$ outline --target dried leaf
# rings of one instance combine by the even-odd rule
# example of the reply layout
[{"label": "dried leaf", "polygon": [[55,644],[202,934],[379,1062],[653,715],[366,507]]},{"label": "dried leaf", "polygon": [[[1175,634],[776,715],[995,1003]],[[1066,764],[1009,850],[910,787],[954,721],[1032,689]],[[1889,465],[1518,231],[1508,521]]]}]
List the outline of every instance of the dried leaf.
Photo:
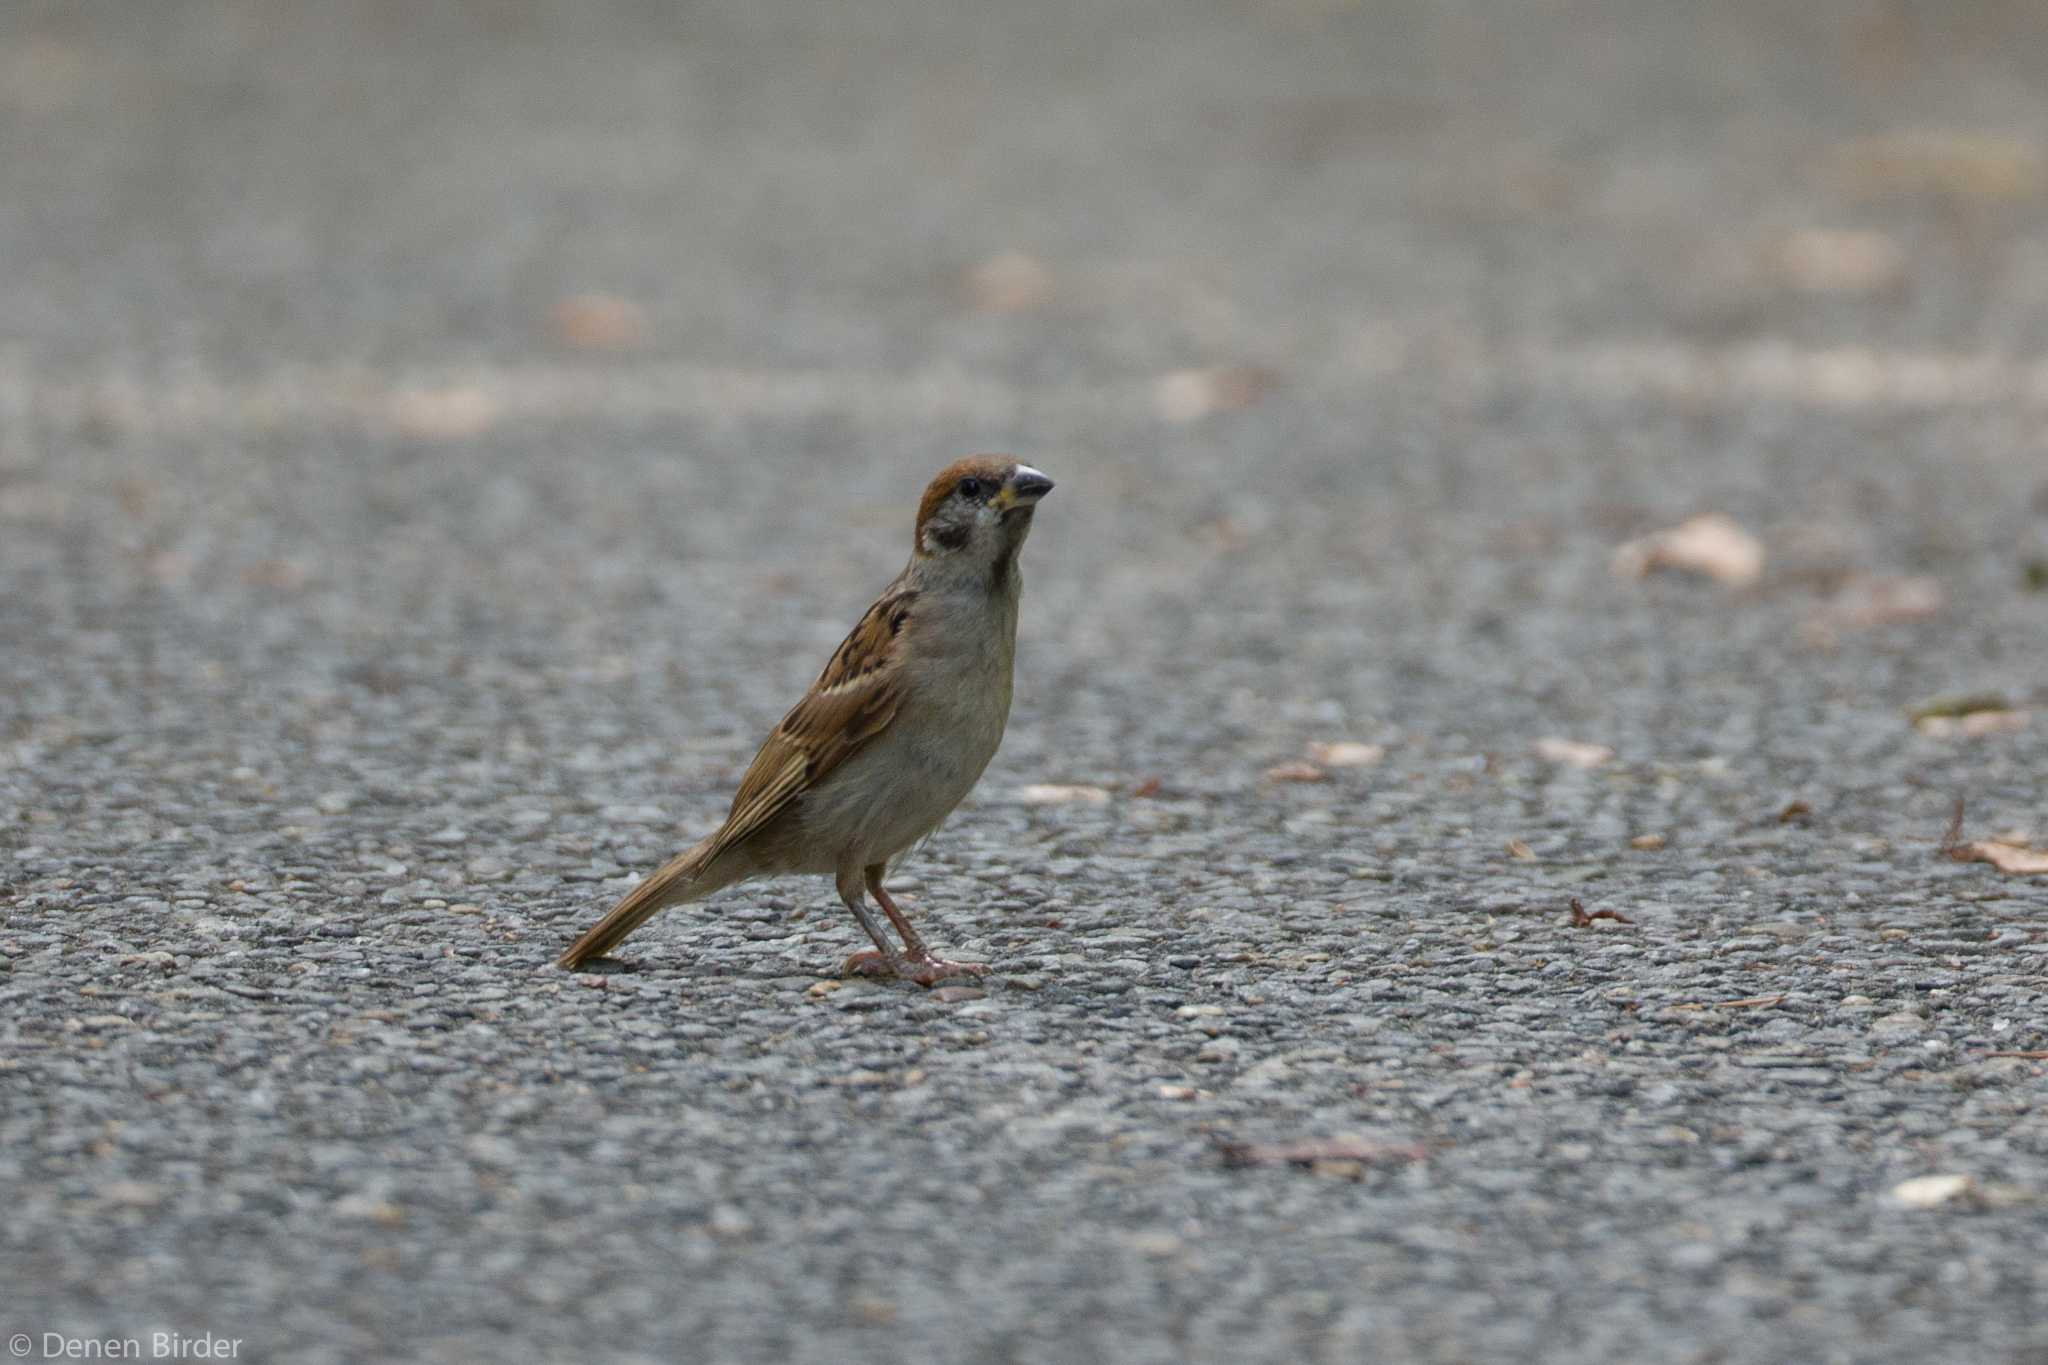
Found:
[{"label": "dried leaf", "polygon": [[2011,704],[2003,694],[1991,692],[1950,695],[1935,697],[1907,709],[1907,718],[1916,723],[1925,719],[1939,717],[1955,718],[1982,711],[2008,711],[2012,709]]},{"label": "dried leaf", "polygon": [[1149,798],[1157,796],[1162,788],[1162,780],[1156,776],[1146,778],[1131,791],[1133,796],[1139,798]]},{"label": "dried leaf", "polygon": [[1231,365],[1175,371],[1160,378],[1154,388],[1154,403],[1159,416],[1170,422],[1185,423],[1196,421],[1215,413],[1244,409],[1261,400],[1278,383],[1274,372],[1257,366]]},{"label": "dried leaf", "polygon": [[2015,732],[2027,728],[2031,718],[2029,712],[2017,710],[1984,710],[1970,712],[1959,717],[1929,716],[1915,722],[1915,728],[1923,734],[1936,738],[1982,738],[1990,735]]},{"label": "dried leaf", "polygon": [[1518,838],[1508,840],[1505,846],[1509,855],[1516,860],[1531,861],[1537,860],[1537,856],[1529,844]]},{"label": "dried leaf", "polygon": [[1767,1008],[1781,1003],[1786,997],[1783,993],[1773,995],[1747,998],[1729,1001],[1715,1002],[1712,1007],[1725,1009],[1736,1008]]},{"label": "dried leaf", "polygon": [[566,345],[583,349],[623,349],[638,345],[645,340],[648,328],[644,312],[629,300],[609,294],[589,293],[565,297],[556,304],[550,317],[555,336]]},{"label": "dried leaf", "polygon": [[970,304],[978,310],[996,313],[1017,313],[1037,308],[1049,300],[1053,292],[1054,278],[1051,270],[1036,258],[1012,249],[999,254],[975,266],[965,273],[964,286]]},{"label": "dried leaf", "polygon": [[1703,575],[1729,586],[1747,586],[1761,577],[1766,554],[1761,543],[1726,515],[1711,513],[1699,515],[1677,525],[1622,544],[1613,554],[1611,570],[1621,577],[1640,578],[1657,569],[1671,569]]},{"label": "dried leaf", "polygon": [[1895,1185],[1888,1193],[1892,1201],[1904,1207],[1915,1209],[1931,1209],[1951,1202],[1972,1192],[1976,1185],[1971,1176],[1956,1174],[1939,1174],[1913,1178]]},{"label": "dried leaf", "polygon": [[1240,550],[1251,543],[1251,533],[1243,524],[1224,515],[1205,522],[1193,528],[1191,534],[1197,539],[1220,551],[1229,552]]},{"label": "dried leaf", "polygon": [[1531,746],[1536,755],[1546,760],[1581,769],[1594,769],[1614,759],[1614,750],[1608,746],[1558,737],[1545,737],[1538,740]]},{"label": "dried leaf", "polygon": [[2017,837],[1964,841],[1962,837],[1965,809],[1964,799],[1959,796],[1955,801],[1950,822],[1938,846],[1941,855],[1958,862],[1984,862],[2009,875],[2048,875],[2048,849],[2037,848]]},{"label": "dried leaf", "polygon": [[1840,150],[1839,163],[1851,190],[1867,195],[1934,194],[1958,199],[2013,200],[2034,196],[2043,184],[2043,156],[2036,144],[2016,138],[1986,133],[1915,130],[1851,142]]},{"label": "dried leaf", "polygon": [[2034,1060],[2048,1060],[2048,1050],[2036,1049],[2027,1050],[2005,1050],[1991,1051],[1981,1054],[1987,1058],[2008,1058]]},{"label": "dried leaf", "polygon": [[1792,288],[1811,293],[1862,293],[1894,288],[1905,280],[1907,256],[1896,240],[1884,234],[1866,230],[1808,229],[1789,233],[1777,242],[1771,254],[1771,266]]},{"label": "dried leaf", "polygon": [[404,1209],[398,1204],[366,1194],[358,1193],[343,1196],[335,1201],[329,1210],[332,1216],[340,1220],[369,1222],[388,1228],[401,1226],[405,1220]]},{"label": "dried leaf", "polygon": [[1604,920],[1615,922],[1624,925],[1631,925],[1635,922],[1616,911],[1605,909],[1592,912],[1586,912],[1579,897],[1570,899],[1569,906],[1572,916],[1571,927],[1580,928],[1590,927],[1594,922]]},{"label": "dried leaf", "polygon": [[1939,581],[1929,576],[1887,575],[1857,575],[1845,581],[1819,618],[1820,625],[1854,629],[1886,624],[1928,619],[1939,613],[1945,604],[1945,593]]},{"label": "dried leaf", "polygon": [[1632,837],[1629,842],[1632,848],[1643,851],[1657,851],[1663,849],[1668,841],[1665,835],[1657,833],[1648,833]]},{"label": "dried leaf", "polygon": [[1267,769],[1263,775],[1266,780],[1271,782],[1308,783],[1325,781],[1327,777],[1325,770],[1313,764],[1299,761],[1290,761]]},{"label": "dried leaf", "polygon": [[242,580],[249,585],[285,591],[294,591],[305,586],[311,575],[306,566],[296,561],[285,559],[270,559],[257,562],[243,569]]},{"label": "dried leaf", "polygon": [[1314,762],[1330,768],[1340,768],[1370,766],[1378,763],[1383,759],[1385,751],[1381,745],[1351,741],[1313,742],[1306,747],[1309,758]]},{"label": "dried leaf", "polygon": [[2048,875],[2048,850],[2012,841],[1993,839],[1958,844],[1944,850],[1949,857],[1959,862],[1984,862],[2009,875],[2037,876]]},{"label": "dried leaf", "polygon": [[1029,784],[1018,789],[1017,796],[1023,804],[1040,805],[1073,804],[1102,805],[1109,802],[1111,794],[1107,789],[1099,786],[1071,784]]},{"label": "dried leaf", "polygon": [[1794,799],[1778,812],[1776,818],[1779,823],[1788,823],[1804,819],[1812,814],[1812,806],[1804,799]]},{"label": "dried leaf", "polygon": [[1357,1138],[1333,1137],[1269,1143],[1219,1141],[1218,1148],[1226,1165],[1231,1167],[1294,1166],[1313,1168],[1322,1163],[1343,1162],[1366,1164],[1385,1162],[1417,1162],[1427,1159],[1428,1149],[1419,1143],[1398,1144],[1375,1142]]},{"label": "dried leaf", "polygon": [[172,586],[181,586],[190,578],[196,567],[195,559],[183,551],[164,549],[150,555],[146,562],[146,570],[155,581]]},{"label": "dried leaf", "polygon": [[403,435],[426,440],[456,440],[476,436],[492,427],[499,418],[499,404],[489,393],[475,386],[456,386],[436,389],[412,389],[400,391],[392,397],[388,411],[393,424]]}]

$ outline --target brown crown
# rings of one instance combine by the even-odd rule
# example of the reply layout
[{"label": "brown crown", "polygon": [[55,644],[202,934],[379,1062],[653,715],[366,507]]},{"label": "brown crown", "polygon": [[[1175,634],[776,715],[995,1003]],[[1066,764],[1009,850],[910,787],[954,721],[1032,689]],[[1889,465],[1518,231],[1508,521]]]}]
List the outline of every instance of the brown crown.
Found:
[{"label": "brown crown", "polygon": [[916,522],[917,543],[922,543],[922,532],[928,519],[942,502],[951,496],[962,478],[975,477],[1000,485],[1007,481],[1016,468],[1016,461],[1007,455],[980,454],[959,459],[946,467],[928,485],[921,500]]}]

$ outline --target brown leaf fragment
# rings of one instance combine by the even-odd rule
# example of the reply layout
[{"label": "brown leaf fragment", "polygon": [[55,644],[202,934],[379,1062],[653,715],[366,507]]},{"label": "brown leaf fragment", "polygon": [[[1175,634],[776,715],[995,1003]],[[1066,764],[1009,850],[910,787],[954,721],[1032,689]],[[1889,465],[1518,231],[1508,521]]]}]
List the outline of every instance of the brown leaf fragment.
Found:
[{"label": "brown leaf fragment", "polygon": [[1150,798],[1158,795],[1162,787],[1162,780],[1156,776],[1145,778],[1130,793],[1136,798]]},{"label": "brown leaf fragment", "polygon": [[2002,693],[1982,692],[1946,695],[1935,697],[1909,707],[1906,712],[1908,720],[1915,723],[1932,718],[1958,718],[1980,712],[2001,712],[2013,710],[2012,704]]},{"label": "brown leaf fragment", "polygon": [[1509,855],[1516,860],[1533,861],[1537,859],[1537,855],[1528,843],[1518,838],[1508,840],[1505,846]]},{"label": "brown leaf fragment", "polygon": [[1998,734],[2014,733],[2030,725],[2031,713],[2021,710],[1979,710],[1958,717],[1930,716],[1915,722],[1915,728],[1921,733],[1934,738],[1955,738],[1976,739]]},{"label": "brown leaf fragment", "polygon": [[611,294],[585,293],[564,297],[553,308],[550,319],[556,338],[566,345],[581,349],[610,350],[625,349],[644,342],[648,325],[643,311],[629,300]]},{"label": "brown leaf fragment", "polygon": [[1843,583],[1824,610],[1819,621],[1822,626],[1857,628],[1928,619],[1938,614],[1945,605],[1945,593],[1938,579],[1927,576],[1903,575],[1854,575]]},{"label": "brown leaf fragment", "polygon": [[171,586],[181,586],[189,580],[196,566],[192,556],[181,551],[166,549],[150,555],[146,562],[147,573],[156,581]]},{"label": "brown leaf fragment", "polygon": [[2031,1049],[2027,1050],[2001,1050],[1985,1052],[1981,1055],[1987,1058],[2007,1058],[2033,1060],[2048,1060],[2048,1050],[2040,1049]]},{"label": "brown leaf fragment", "polygon": [[1633,921],[1620,913],[1610,909],[1587,912],[1579,898],[1573,897],[1568,904],[1573,918],[1571,922],[1573,928],[1588,928],[1596,921],[1606,920],[1625,925],[1633,925]]},{"label": "brown leaf fragment", "polygon": [[1241,550],[1251,543],[1252,535],[1248,528],[1236,520],[1223,516],[1206,521],[1192,528],[1188,534],[1219,552],[1233,552]]},{"label": "brown leaf fragment", "polygon": [[311,574],[304,564],[290,559],[268,559],[251,564],[242,571],[242,580],[249,585],[289,592],[304,587]]},{"label": "brown leaf fragment", "polygon": [[1160,418],[1178,423],[1195,422],[1214,413],[1240,410],[1254,405],[1276,386],[1279,376],[1265,368],[1249,365],[1229,365],[1176,371],[1161,377],[1154,386],[1154,404]]},{"label": "brown leaf fragment", "polygon": [[1385,750],[1381,745],[1352,741],[1334,741],[1330,742],[1312,742],[1307,749],[1308,758],[1314,763],[1331,768],[1358,767],[1376,765],[1384,756]]},{"label": "brown leaf fragment", "polygon": [[1962,862],[1985,862],[2007,875],[2048,876],[2048,850],[2010,841],[1993,839],[1974,841],[1958,845],[1945,850],[1950,858]]},{"label": "brown leaf fragment", "polygon": [[2048,849],[2037,847],[2019,838],[1996,838],[1968,841],[1962,839],[1965,804],[1962,796],[1955,800],[1950,823],[1937,849],[1941,855],[1958,862],[1984,862],[2009,875],[2048,875]]},{"label": "brown leaf fragment", "polygon": [[1053,296],[1054,278],[1052,271],[1034,256],[1010,249],[975,266],[966,272],[963,283],[969,303],[977,310],[994,313],[1019,313],[1042,306]]},{"label": "brown leaf fragment", "polygon": [[1267,781],[1274,782],[1312,783],[1326,780],[1327,774],[1324,769],[1313,764],[1301,761],[1290,761],[1273,766],[1265,771],[1264,776]]},{"label": "brown leaf fragment", "polygon": [[1728,1009],[1739,1008],[1765,1008],[1777,1005],[1787,997],[1782,993],[1766,996],[1752,997],[1728,1001],[1713,1002],[1712,1008]]},{"label": "brown leaf fragment", "polygon": [[386,414],[395,428],[404,436],[425,440],[453,441],[477,436],[492,427],[500,417],[500,404],[492,394],[474,384],[432,388],[410,388],[393,394]]},{"label": "brown leaf fragment", "polygon": [[1776,820],[1780,823],[1790,823],[1796,821],[1803,821],[1812,814],[1812,806],[1804,799],[1794,799],[1777,813]]},{"label": "brown leaf fragment", "polygon": [[1903,1207],[1914,1209],[1933,1209],[1974,1193],[1977,1187],[1973,1177],[1959,1174],[1938,1174],[1918,1177],[1901,1182],[1889,1191],[1890,1200]]},{"label": "brown leaf fragment", "polygon": [[1230,1141],[1219,1142],[1218,1149],[1226,1166],[1237,1168],[1264,1166],[1293,1166],[1314,1169],[1327,1163],[1355,1163],[1360,1169],[1350,1175],[1362,1174],[1363,1167],[1374,1163],[1417,1162],[1427,1159],[1427,1149],[1420,1143],[1395,1144],[1370,1141],[1358,1138],[1332,1137],[1265,1143]]},{"label": "brown leaf fragment", "polygon": [[1589,770],[1603,765],[1613,759],[1615,751],[1609,746],[1554,736],[1537,739],[1531,748],[1540,758],[1572,767]]},{"label": "brown leaf fragment", "polygon": [[1985,201],[2025,199],[2038,193],[2045,177],[2042,150],[2029,140],[1988,132],[1915,129],[1857,140],[1844,145],[1837,156],[1841,174],[1851,192],[1872,197],[1912,194]]},{"label": "brown leaf fragment", "polygon": [[1666,846],[1667,840],[1666,836],[1660,833],[1648,833],[1632,837],[1629,842],[1631,847],[1640,851],[1660,851]]},{"label": "brown leaf fragment", "polygon": [[1964,716],[1956,722],[1960,732],[1965,738],[1974,738],[1992,734],[2013,732],[2024,728],[2030,723],[2031,713],[2021,710],[2004,712],[1979,712]]},{"label": "brown leaf fragment", "polygon": [[1895,239],[1872,230],[1816,229],[1792,231],[1775,242],[1769,254],[1769,265],[1791,288],[1810,293],[1864,293],[1897,287],[1906,276],[1907,254]]},{"label": "brown leaf fragment", "polygon": [[1729,586],[1748,586],[1761,578],[1766,555],[1762,543],[1726,515],[1710,512],[1625,543],[1616,549],[1611,560],[1612,571],[1619,577],[1640,578],[1655,570],[1667,569],[1698,574]]}]

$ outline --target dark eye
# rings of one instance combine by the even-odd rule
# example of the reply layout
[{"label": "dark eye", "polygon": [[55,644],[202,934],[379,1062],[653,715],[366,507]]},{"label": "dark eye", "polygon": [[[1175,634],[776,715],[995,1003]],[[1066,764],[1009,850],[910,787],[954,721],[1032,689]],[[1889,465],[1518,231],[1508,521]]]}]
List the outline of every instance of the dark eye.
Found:
[{"label": "dark eye", "polygon": [[982,480],[974,477],[961,478],[956,487],[958,494],[964,498],[973,499],[979,498],[984,490],[984,484]]}]

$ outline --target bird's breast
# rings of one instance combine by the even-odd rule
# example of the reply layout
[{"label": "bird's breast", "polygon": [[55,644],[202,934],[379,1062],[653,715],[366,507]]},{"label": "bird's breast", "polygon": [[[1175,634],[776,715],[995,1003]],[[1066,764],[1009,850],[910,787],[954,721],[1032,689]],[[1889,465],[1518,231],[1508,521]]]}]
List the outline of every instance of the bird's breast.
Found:
[{"label": "bird's breast", "polygon": [[870,862],[890,859],[931,833],[973,788],[1001,742],[1010,707],[1014,632],[1002,621],[965,621],[955,616],[948,629],[916,643],[906,668],[902,706],[884,733],[851,760],[808,800],[815,820],[847,835],[845,843]]}]

